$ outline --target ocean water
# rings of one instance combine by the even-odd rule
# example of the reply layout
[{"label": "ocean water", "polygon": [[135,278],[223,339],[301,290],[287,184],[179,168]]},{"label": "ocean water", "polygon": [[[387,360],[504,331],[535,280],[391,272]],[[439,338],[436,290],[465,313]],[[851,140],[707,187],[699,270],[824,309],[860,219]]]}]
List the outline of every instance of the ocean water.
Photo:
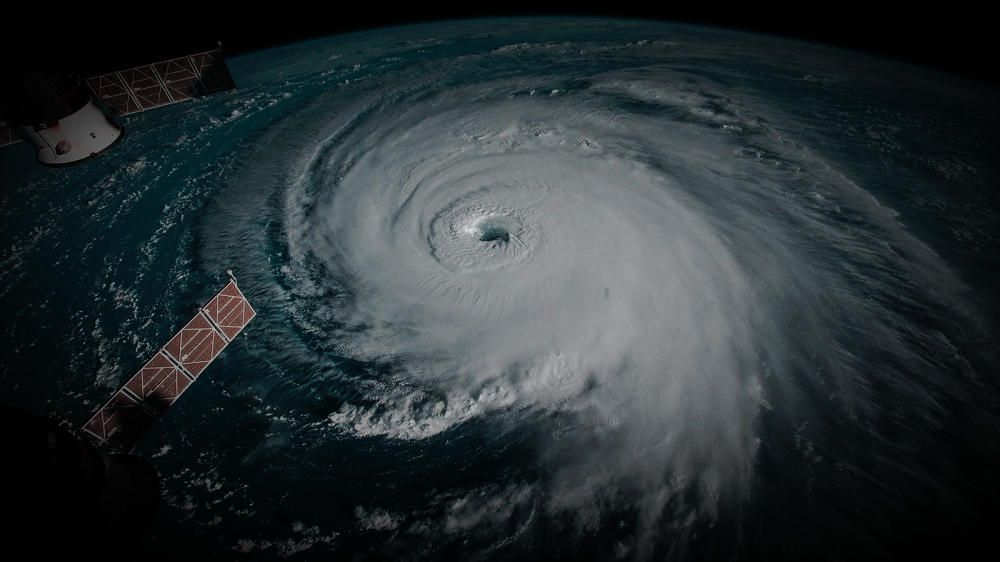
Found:
[{"label": "ocean water", "polygon": [[930,547],[958,553],[978,546],[998,498],[998,246],[997,91],[953,77],[826,47],[713,29],[624,21],[543,19],[456,22],[372,31],[297,44],[231,59],[237,90],[123,119],[127,135],[119,146],[91,162],[65,169],[38,168],[25,144],[0,152],[0,306],[4,310],[0,368],[4,401],[78,427],[234,272],[259,316],[138,445],[162,476],[163,504],[138,554],[168,559],[619,559],[892,558]]}]

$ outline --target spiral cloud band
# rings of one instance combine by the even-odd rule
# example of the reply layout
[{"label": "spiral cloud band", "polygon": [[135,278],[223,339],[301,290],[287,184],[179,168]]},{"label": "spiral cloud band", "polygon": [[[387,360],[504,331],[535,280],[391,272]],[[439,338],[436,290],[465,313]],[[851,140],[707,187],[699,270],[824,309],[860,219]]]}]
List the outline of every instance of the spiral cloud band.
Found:
[{"label": "spiral cloud band", "polygon": [[[638,515],[637,545],[662,524],[665,513],[682,522],[688,513],[711,518],[748,498],[759,440],[758,414],[775,408],[792,419],[824,387],[824,406],[847,413],[873,400],[865,390],[862,351],[845,347],[843,333],[858,329],[874,336],[867,344],[904,362],[919,351],[899,335],[892,312],[871,308],[873,294],[892,301],[909,274],[929,275],[944,286],[960,286],[935,255],[896,224],[894,214],[785,129],[768,123],[795,119],[747,95],[734,96],[710,79],[672,71],[604,71],[574,78],[572,87],[540,88],[539,83],[564,83],[566,78],[511,76],[455,85],[453,74],[435,67],[362,86],[348,104],[340,96],[319,97],[292,119],[289,129],[308,123],[310,132],[289,152],[301,155],[280,182],[261,193],[280,196],[281,244],[288,253],[279,275],[294,319],[320,348],[336,356],[385,366],[392,375],[365,384],[326,418],[330,425],[346,435],[413,441],[434,437],[481,418],[506,427],[540,413],[572,420],[540,447],[560,462],[548,478],[545,510],[570,514],[582,526],[597,525],[604,505],[625,493]],[[883,278],[856,269],[855,262],[893,260],[881,254],[886,238],[907,250],[911,262],[879,263],[900,273]],[[513,49],[523,57],[547,46],[518,45],[489,54],[500,58]]]},{"label": "spiral cloud band", "polygon": [[[280,153],[285,162],[264,157],[249,173],[279,178],[258,191],[264,206],[276,201],[277,244],[287,252],[278,273],[281,299],[312,346],[334,356],[383,367],[383,373],[349,383],[356,389],[325,418],[328,425],[345,436],[410,441],[431,439],[481,419],[514,432],[526,420],[555,415],[554,429],[536,445],[550,467],[544,483],[531,485],[527,501],[553,516],[568,515],[580,529],[598,526],[611,513],[635,510],[635,552],[649,554],[664,526],[681,530],[695,521],[730,517],[750,498],[762,433],[760,415],[767,410],[790,426],[796,457],[819,458],[807,436],[812,409],[851,417],[874,402],[863,366],[873,353],[892,362],[908,363],[921,354],[920,344],[904,333],[891,303],[918,291],[921,276],[944,288],[927,306],[940,306],[962,287],[935,254],[905,231],[890,211],[793,132],[809,124],[745,92],[734,93],[708,77],[665,68],[525,75],[524,68],[478,81],[432,65],[357,84],[350,98],[320,93],[282,126],[309,130]],[[547,55],[553,46],[525,44],[496,49],[481,60]],[[633,45],[642,56],[670,51],[672,44]],[[846,343],[860,333],[869,334],[861,346]],[[888,241],[899,253],[884,253]]]}]

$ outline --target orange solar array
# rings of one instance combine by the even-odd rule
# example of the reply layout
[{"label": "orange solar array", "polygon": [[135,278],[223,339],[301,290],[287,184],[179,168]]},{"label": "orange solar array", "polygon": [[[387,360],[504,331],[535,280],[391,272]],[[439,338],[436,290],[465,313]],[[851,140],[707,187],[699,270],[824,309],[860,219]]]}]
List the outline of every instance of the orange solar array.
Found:
[{"label": "orange solar array", "polygon": [[112,442],[130,449],[138,438],[190,385],[204,370],[245,327],[256,314],[233,279],[150,359],[84,426],[83,430],[103,441]]},{"label": "orange solar array", "polygon": [[232,339],[255,317],[255,312],[240,292],[235,282],[231,282],[203,308],[206,313],[228,338]]},{"label": "orange solar array", "polygon": [[154,415],[146,411],[142,406],[141,402],[123,390],[119,390],[113,396],[84,426],[83,430],[103,441],[126,442],[133,443],[155,419]]},{"label": "orange solar array", "polygon": [[165,353],[193,377],[197,377],[211,361],[219,355],[228,343],[216,328],[212,326],[203,314],[199,313],[172,338],[163,348]]},{"label": "orange solar array", "polygon": [[126,115],[180,102],[214,92],[235,88],[235,84],[224,61],[221,49],[208,51],[90,77],[86,81],[94,96],[117,115]]}]

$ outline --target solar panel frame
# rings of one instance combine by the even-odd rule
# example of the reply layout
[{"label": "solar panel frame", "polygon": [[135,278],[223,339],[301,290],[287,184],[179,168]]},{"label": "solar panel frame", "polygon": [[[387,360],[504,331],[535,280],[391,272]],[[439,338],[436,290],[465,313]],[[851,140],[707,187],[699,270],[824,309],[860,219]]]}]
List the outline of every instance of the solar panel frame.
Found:
[{"label": "solar panel frame", "polygon": [[233,279],[202,308],[119,389],[88,421],[81,429],[103,442],[112,442],[129,449],[146,429],[175,402],[248,324],[257,315]]}]

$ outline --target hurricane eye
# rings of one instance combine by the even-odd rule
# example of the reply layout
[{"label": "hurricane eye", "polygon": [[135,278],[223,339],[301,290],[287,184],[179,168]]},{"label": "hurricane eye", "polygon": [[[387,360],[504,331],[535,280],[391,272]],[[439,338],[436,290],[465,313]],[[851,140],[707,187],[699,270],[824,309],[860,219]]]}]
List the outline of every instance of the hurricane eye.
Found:
[{"label": "hurricane eye", "polygon": [[479,240],[483,242],[499,242],[508,243],[510,240],[510,233],[503,225],[496,222],[485,221],[478,226],[479,236]]}]

